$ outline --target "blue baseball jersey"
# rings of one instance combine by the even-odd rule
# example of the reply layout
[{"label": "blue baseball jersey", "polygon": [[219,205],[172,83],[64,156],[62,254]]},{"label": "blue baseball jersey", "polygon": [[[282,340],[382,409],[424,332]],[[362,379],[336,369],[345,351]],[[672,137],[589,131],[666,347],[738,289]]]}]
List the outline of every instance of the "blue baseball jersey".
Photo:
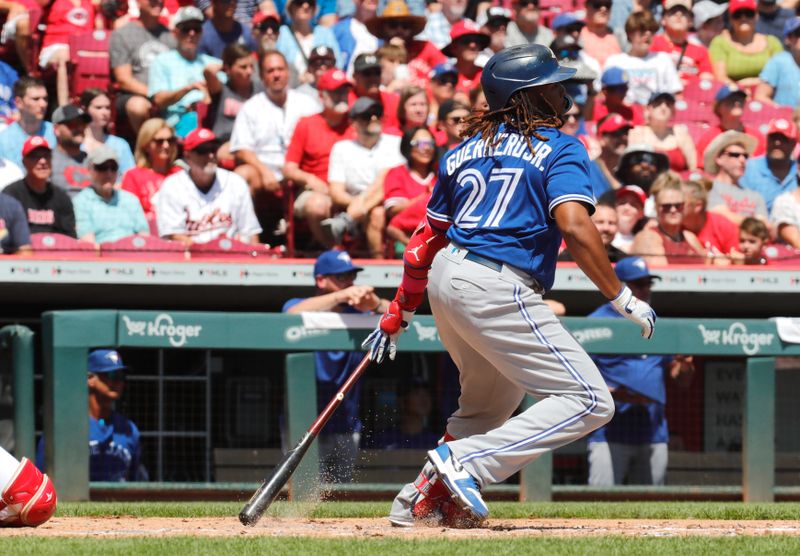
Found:
[{"label": "blue baseball jersey", "polygon": [[502,137],[495,148],[486,150],[486,142],[478,135],[463,142],[445,154],[440,163],[439,177],[428,205],[427,215],[431,220],[452,223],[447,234],[449,239],[462,247],[499,262],[506,263],[528,272],[547,290],[552,287],[561,235],[552,215],[555,206],[568,201],[577,201],[585,204],[591,213],[594,209],[595,200],[589,176],[589,161],[585,147],[574,137],[566,135],[554,128],[541,127],[536,130],[546,141],[531,137],[532,153],[523,136],[516,132],[506,132],[502,126],[498,133]]}]

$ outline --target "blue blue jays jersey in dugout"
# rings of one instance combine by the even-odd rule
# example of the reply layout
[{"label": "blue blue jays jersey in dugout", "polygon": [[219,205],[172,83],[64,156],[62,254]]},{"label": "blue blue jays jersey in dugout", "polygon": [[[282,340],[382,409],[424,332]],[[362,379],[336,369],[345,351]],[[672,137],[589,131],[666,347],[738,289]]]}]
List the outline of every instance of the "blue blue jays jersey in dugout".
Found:
[{"label": "blue blue jays jersey in dugout", "polygon": [[561,235],[552,216],[553,209],[559,204],[568,201],[583,202],[593,213],[595,201],[589,177],[589,161],[585,147],[575,138],[548,127],[539,127],[536,132],[548,141],[530,138],[535,151],[531,153],[523,136],[515,132],[507,133],[502,126],[498,133],[503,137],[494,149],[485,150],[486,142],[478,134],[446,153],[440,163],[439,177],[428,206],[427,214],[432,220],[453,223],[448,232],[448,238],[462,247],[496,261],[509,264],[529,273],[547,290],[552,287]]}]

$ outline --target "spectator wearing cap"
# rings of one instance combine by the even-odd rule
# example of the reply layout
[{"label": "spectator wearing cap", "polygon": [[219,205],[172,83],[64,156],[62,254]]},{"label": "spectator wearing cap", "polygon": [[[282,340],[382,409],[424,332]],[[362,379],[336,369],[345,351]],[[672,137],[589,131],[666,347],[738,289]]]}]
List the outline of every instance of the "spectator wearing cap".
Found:
[{"label": "spectator wearing cap", "polygon": [[254,195],[273,194],[280,189],[280,184],[283,178],[282,169],[285,162],[285,154],[298,119],[319,112],[318,103],[308,102],[307,96],[289,88],[289,70],[285,57],[278,51],[265,52],[260,62],[261,76],[265,91],[255,95],[243,104],[235,120],[230,142],[230,150],[240,165],[236,171],[246,179]]},{"label": "spectator wearing cap", "polygon": [[24,208],[30,233],[53,233],[76,237],[75,218],[72,202],[65,191],[53,185],[51,181],[52,171],[52,150],[44,137],[34,136],[26,141],[22,150],[23,164],[26,172],[23,178],[9,185],[3,192],[19,201]]},{"label": "spectator wearing cap", "polygon": [[382,69],[380,61],[375,54],[361,54],[354,60],[353,85],[348,101],[351,106],[359,98],[367,96],[382,106],[382,124],[388,128],[399,127],[399,123],[397,119],[397,111],[399,103],[399,96],[395,93],[381,90]]},{"label": "spectator wearing cap", "polygon": [[599,83],[600,73],[599,64],[590,57],[582,57],[583,50],[579,42],[571,35],[566,34],[559,36],[549,45],[560,65],[576,69],[575,74],[563,83],[567,93],[579,107],[582,114],[587,111],[590,115],[594,104],[594,95],[600,91]]},{"label": "spectator wearing cap", "polygon": [[665,0],[664,5],[664,14],[662,20],[663,32],[655,35],[649,52],[665,52],[670,55],[681,79],[685,83],[692,78],[713,79],[713,70],[707,48],[690,39],[689,33],[692,27],[692,4],[690,0]]},{"label": "spectator wearing cap", "polygon": [[63,105],[69,103],[69,84],[68,65],[71,59],[68,43],[70,36],[84,34],[103,27],[102,17],[96,16],[95,5],[91,0],[55,0],[48,5],[44,19],[45,29],[42,39],[41,48],[39,55],[39,65],[43,68],[50,68],[56,71],[56,88],[58,105]]},{"label": "spectator wearing cap", "polygon": [[91,178],[86,160],[87,154],[82,149],[83,140],[90,117],[81,109],[71,104],[67,104],[56,109],[52,117],[57,142],[52,155],[52,163],[53,171],[52,178],[53,184],[65,190],[72,197],[91,184]]},{"label": "spectator wearing cap", "polygon": [[752,154],[757,157],[765,153],[764,137],[756,128],[746,125],[742,120],[747,94],[735,85],[724,85],[717,91],[713,110],[719,121],[715,125],[711,125],[700,137],[697,142],[697,156],[698,166],[703,167],[704,163],[704,154],[713,139],[725,131],[731,130],[745,133],[757,139],[757,146]]},{"label": "spectator wearing cap", "polygon": [[254,61],[250,50],[242,43],[233,43],[226,46],[222,54],[222,69],[226,77],[225,81],[220,80],[213,67],[208,67],[203,71],[210,97],[209,109],[205,119],[199,124],[212,130],[222,144],[218,155],[220,163],[232,168],[235,162],[229,150],[229,143],[236,118],[244,103],[254,96],[264,92],[264,86],[260,79],[253,79]]},{"label": "spectator wearing cap", "polygon": [[283,172],[286,179],[291,180],[298,191],[294,206],[294,216],[306,220],[313,239],[319,244],[329,248],[332,247],[331,239],[322,232],[321,222],[330,217],[332,204],[328,183],[328,178],[330,158],[333,147],[337,142],[355,136],[348,117],[349,108],[347,100],[352,84],[341,69],[330,69],[318,79],[318,97],[323,107],[321,113],[301,118],[298,122],[287,151]]},{"label": "spectator wearing cap", "polygon": [[[354,284],[363,267],[354,265],[349,254],[341,250],[331,250],[321,253],[314,265],[315,292],[312,297],[290,299],[284,304],[282,312],[292,314],[323,311],[349,314],[382,313],[389,305],[389,300],[378,297],[372,286]],[[362,382],[357,382],[328,422],[320,436],[320,472],[330,481],[349,483],[352,479],[362,427],[359,412]],[[317,408],[321,411],[347,379],[363,357],[363,352],[325,351],[315,353],[315,361],[317,384]]]},{"label": "spectator wearing cap", "polygon": [[475,63],[482,50],[488,47],[490,38],[477,24],[470,20],[465,19],[458,22],[451,29],[450,34],[451,40],[442,50],[443,54],[455,60],[454,64],[458,72],[458,82],[456,86],[456,91],[466,93],[473,89],[480,81],[482,69]]},{"label": "spectator wearing cap", "polygon": [[740,180],[741,187],[756,192],[762,196],[766,204],[767,210],[772,211],[775,200],[780,195],[797,189],[798,163],[791,155],[797,143],[798,137],[797,127],[795,123],[784,118],[778,118],[771,121],[766,134],[767,144],[767,155],[755,157],[747,161],[744,172]]},{"label": "spectator wearing cap", "polygon": [[650,266],[664,266],[668,264],[705,264],[707,257],[707,253],[700,243],[695,234],[688,230],[683,222],[685,203],[685,196],[679,179],[674,182],[666,182],[654,195],[656,211],[656,225],[646,227],[635,235],[630,253],[642,256]]},{"label": "spectator wearing cap", "polygon": [[256,50],[257,46],[251,34],[249,26],[244,25],[235,19],[235,12],[237,8],[237,0],[211,0],[211,15],[202,25],[202,35],[198,47],[198,52],[216,58],[220,59],[226,46],[233,44],[240,44],[251,51]]},{"label": "spectator wearing cap", "polygon": [[433,43],[437,48],[442,49],[451,42],[451,32],[453,27],[464,20],[468,4],[468,0],[440,0],[441,8],[436,10],[426,9],[425,17],[427,22],[423,31],[419,36],[420,39],[427,40]]},{"label": "spectator wearing cap", "polygon": [[29,254],[32,250],[31,246],[30,233],[28,226],[24,208],[18,200],[4,193],[0,193],[0,254]]},{"label": "spectator wearing cap", "polygon": [[456,94],[455,89],[458,82],[458,71],[452,63],[446,62],[436,66],[431,72],[430,77],[431,109],[432,113],[437,114],[440,106],[445,102],[454,99]]},{"label": "spectator wearing cap", "polygon": [[[599,487],[607,487],[625,484],[664,485],[667,473],[669,436],[666,415],[666,380],[670,379],[686,389],[690,384],[695,371],[692,356],[643,355],[605,355],[592,357],[615,399],[615,417],[606,425],[588,435],[589,485]],[[627,257],[617,262],[614,269],[617,276],[639,299],[651,304],[653,283],[661,278],[651,273],[645,260],[640,257]],[[610,303],[606,303],[590,314],[589,318],[621,318]]]},{"label": "spectator wearing cap", "polygon": [[696,31],[694,37],[698,42],[707,48],[710,46],[711,41],[725,29],[725,22],[724,18],[727,10],[727,3],[719,4],[712,0],[701,0],[692,6],[692,11],[694,18],[694,27]]},{"label": "spectator wearing cap", "polygon": [[616,176],[620,183],[640,186],[644,191],[649,193],[651,187],[658,176],[669,170],[669,161],[666,155],[657,151],[650,145],[645,143],[637,144],[629,143],[628,147],[624,150],[617,169]]},{"label": "spectator wearing cap", "polygon": [[280,16],[274,12],[257,11],[252,19],[251,26],[251,32],[258,49],[254,53],[256,60],[260,59],[264,52],[268,51],[275,50],[279,33],[281,23]]},{"label": "spectator wearing cap", "polygon": [[552,22],[551,27],[555,33],[555,37],[571,36],[576,42],[580,41],[581,30],[585,27],[586,23],[580,19],[572,12],[562,12],[555,16]]},{"label": "spectator wearing cap", "polygon": [[629,142],[634,143],[646,143],[652,145],[655,149],[668,157],[670,169],[679,172],[696,169],[696,148],[686,126],[682,124],[673,124],[676,98],[669,93],[653,93],[645,109],[645,125],[633,127],[629,135]]},{"label": "spectator wearing cap", "polygon": [[315,25],[313,21],[317,4],[316,0],[287,0],[286,9],[290,22],[281,26],[276,46],[277,50],[283,53],[288,63],[292,77],[291,83],[295,84],[304,81],[308,68],[309,54],[313,48],[323,46],[332,50],[337,61],[337,67],[340,55],[338,43],[332,29],[323,25]]},{"label": "spectator wearing cap", "polygon": [[700,243],[713,258],[713,263],[725,265],[741,257],[739,250],[739,227],[724,216],[707,210],[708,200],[708,193],[703,182],[695,181],[684,181],[681,185],[684,192],[684,215],[683,222],[685,227],[696,235]]},{"label": "spectator wearing cap", "polygon": [[633,185],[625,185],[613,191],[613,200],[615,209],[617,213],[617,232],[611,244],[625,253],[630,254],[635,234],[639,230],[642,223],[646,220],[644,216],[644,207],[647,200],[647,195],[640,187]]},{"label": "spectator wearing cap", "polygon": [[730,0],[728,8],[730,27],[713,39],[709,47],[715,79],[728,84],[737,84],[744,89],[758,85],[758,76],[770,58],[783,51],[783,47],[777,37],[756,32],[756,22],[758,17],[756,0]]},{"label": "spectator wearing cap", "polygon": [[796,15],[794,10],[783,7],[775,0],[758,0],[757,5],[758,17],[756,23],[756,32],[774,36],[780,40],[784,38],[784,32],[786,23]]},{"label": "spectator wearing cap", "polygon": [[462,141],[461,134],[465,126],[464,122],[470,115],[470,110],[469,105],[453,99],[443,102],[439,107],[437,117],[437,123],[438,129],[442,132],[437,140],[439,147],[439,158],[446,152]]},{"label": "spectator wearing cap", "polygon": [[[420,86],[426,86],[431,69],[446,60],[446,56],[430,40],[422,40],[413,38],[423,30],[426,24],[426,17],[411,15],[408,6],[403,0],[390,0],[387,4],[381,15],[370,18],[365,24],[371,34],[384,41],[404,46],[407,52],[407,56],[410,82]],[[385,114],[390,111],[390,107],[384,105]],[[358,68],[354,66],[354,71],[358,73]],[[358,90],[358,80],[355,86]],[[361,96],[363,92],[357,91]]]},{"label": "spectator wearing cap", "polygon": [[53,124],[45,120],[48,103],[48,94],[44,83],[38,78],[23,75],[13,86],[14,102],[19,112],[19,119],[0,132],[0,157],[13,162],[17,167],[22,167],[22,157],[21,153],[23,145],[31,136],[43,136],[52,147],[56,145],[56,139]]},{"label": "spectator wearing cap", "polygon": [[338,141],[331,150],[328,181],[335,209],[344,210],[339,216],[323,221],[323,226],[334,244],[339,244],[345,231],[357,235],[359,222],[363,226],[370,255],[374,258],[383,258],[383,230],[385,226],[385,217],[383,207],[378,205],[364,215],[363,206],[367,190],[375,181],[381,171],[403,163],[400,147],[400,138],[382,132],[380,104],[367,97],[362,97],[355,102],[349,111],[356,133],[356,139]]},{"label": "spectator wearing cap", "polygon": [[336,58],[334,52],[326,46],[319,46],[312,49],[308,59],[307,73],[301,78],[302,84],[296,87],[295,90],[308,96],[311,101],[318,104],[321,111],[322,107],[319,103],[319,93],[317,88],[317,84],[320,76],[333,68],[336,68]]},{"label": "spectator wearing cap", "polygon": [[115,151],[106,145],[100,145],[91,152],[87,159],[91,180],[91,186],[86,188],[76,195],[73,200],[77,235],[79,239],[99,244],[115,241],[136,234],[149,235],[149,226],[140,203],[136,196],[126,191],[115,188],[119,170],[119,164]]},{"label": "spectator wearing cap", "polygon": [[512,11],[501,6],[493,6],[488,8],[484,14],[486,20],[481,27],[482,31],[490,36],[490,40],[489,45],[480,53],[476,61],[477,66],[483,67],[494,54],[505,48],[505,44],[507,39],[507,28],[512,19]]},{"label": "spectator wearing cap", "polygon": [[[578,55],[571,61],[567,60],[567,66],[578,68],[575,79],[582,74],[586,75],[588,71],[596,77],[591,83],[594,89],[588,92],[597,93],[601,92],[601,83],[600,79],[602,72],[599,62],[584,49],[580,36],[585,23],[570,12],[564,12],[557,15],[553,20],[552,26],[555,33],[555,41],[563,40]],[[557,57],[561,59],[566,57],[557,53]],[[584,83],[588,80],[584,78]]]},{"label": "spectator wearing cap", "polygon": [[601,79],[601,96],[595,101],[592,117],[593,121],[600,122],[610,113],[615,113],[623,117],[634,126],[644,124],[644,110],[641,105],[627,101],[629,77],[626,71],[618,67],[611,67],[602,72]]},{"label": "spectator wearing cap", "polygon": [[149,69],[155,56],[175,48],[176,44],[175,37],[161,22],[160,17],[164,7],[163,0],[137,0],[139,11],[139,17],[114,30],[110,35],[109,52],[111,70],[117,89],[116,102],[116,111],[127,116],[133,135],[136,136],[142,123],[150,117],[152,107],[148,91],[148,79]]},{"label": "spectator wearing cap", "polygon": [[512,21],[508,24],[507,29],[506,47],[527,44],[540,44],[547,47],[555,37],[552,30],[545,25],[541,24],[541,12],[539,6],[539,0],[512,0],[510,6],[513,13]]},{"label": "spectator wearing cap", "polygon": [[258,244],[258,235],[262,230],[256,217],[247,183],[237,174],[218,167],[216,155],[220,143],[212,132],[205,128],[199,128],[189,133],[184,142],[184,159],[188,168],[173,174],[165,179],[156,198],[157,227],[160,237],[189,244],[196,243],[206,243],[220,237],[228,237],[247,243]]},{"label": "spectator wearing cap", "polygon": [[[747,161],[756,146],[756,140],[749,135],[734,131],[726,131],[715,138],[709,145],[705,152],[705,171],[714,181],[708,197],[708,210],[724,216],[738,226],[745,217],[754,216],[767,222],[768,210],[764,198],[757,191],[744,188],[740,181],[744,174]],[[776,146],[780,149],[790,146],[785,156],[789,156],[796,140],[796,135],[794,141],[784,137],[775,137],[775,145],[770,145],[770,153]],[[786,133],[785,128],[779,135]]]},{"label": "spectator wearing cap", "polygon": [[186,6],[179,9],[174,18],[174,27],[173,31],[177,44],[176,48],[157,55],[151,64],[148,76],[148,96],[169,124],[175,128],[178,135],[182,137],[197,125],[196,114],[192,110],[194,104],[207,100],[207,88],[203,71],[210,65],[214,71],[221,71],[221,60],[199,52],[198,47],[201,39],[204,19],[201,11],[193,6]]},{"label": "spectator wearing cap", "polygon": [[589,0],[586,4],[586,25],[581,31],[581,38],[584,47],[598,62],[604,70],[606,66],[606,60],[611,56],[622,52],[619,42],[609,26],[609,20],[612,4],[612,0]]},{"label": "spectator wearing cap", "polygon": [[366,23],[369,19],[375,17],[378,4],[377,0],[354,0],[355,10],[353,14],[341,18],[332,28],[335,37],[339,46],[342,68],[346,70],[347,76],[352,76],[354,61],[358,55],[363,54],[374,53],[380,45],[378,39],[367,30]]},{"label": "spectator wearing cap", "polygon": [[628,120],[617,114],[612,113],[605,120],[601,121],[598,127],[598,135],[600,147],[600,154],[589,163],[590,178],[593,185],[595,197],[599,197],[606,191],[619,188],[623,184],[617,179],[616,174],[622,156],[628,146],[628,135],[632,127]]},{"label": "spectator wearing cap", "polygon": [[800,16],[796,16],[786,21],[783,33],[783,40],[787,51],[781,52],[770,58],[759,75],[760,81],[756,88],[755,99],[764,102],[794,108],[800,105]]},{"label": "spectator wearing cap", "polygon": [[[140,433],[136,425],[126,416],[115,410],[123,396],[125,388],[125,373],[128,369],[117,351],[109,349],[96,349],[89,353],[87,365],[88,374],[89,424],[89,480],[94,481],[125,482],[130,481],[148,481],[148,473],[141,463]],[[37,447],[37,466],[42,467],[44,463],[44,438],[41,437]]]},{"label": "spectator wearing cap", "polygon": [[618,67],[627,72],[630,80],[627,98],[628,102],[646,105],[654,93],[667,92],[673,94],[680,93],[683,89],[683,85],[677,73],[674,63],[669,55],[663,52],[651,52],[650,48],[655,33],[659,28],[658,24],[649,12],[635,12],[630,15],[625,25],[625,30],[631,45],[629,52],[615,54],[606,58],[605,68]]}]

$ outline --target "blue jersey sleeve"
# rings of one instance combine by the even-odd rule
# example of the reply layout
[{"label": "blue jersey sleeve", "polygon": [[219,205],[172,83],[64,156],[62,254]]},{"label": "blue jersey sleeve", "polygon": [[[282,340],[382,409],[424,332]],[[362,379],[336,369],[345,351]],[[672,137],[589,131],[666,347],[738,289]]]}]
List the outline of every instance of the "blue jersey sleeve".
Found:
[{"label": "blue jersey sleeve", "polygon": [[548,213],[552,216],[554,208],[561,203],[569,201],[576,201],[586,204],[591,215],[594,211],[595,200],[591,183],[589,177],[589,163],[587,151],[578,140],[563,134],[561,144],[557,146],[553,156],[547,157],[547,164],[545,168],[545,178]]},{"label": "blue jersey sleeve", "polygon": [[452,223],[452,214],[449,200],[448,187],[445,183],[449,183],[450,178],[447,174],[444,163],[440,167],[438,178],[431,195],[427,209],[427,216],[432,220],[444,223]]}]

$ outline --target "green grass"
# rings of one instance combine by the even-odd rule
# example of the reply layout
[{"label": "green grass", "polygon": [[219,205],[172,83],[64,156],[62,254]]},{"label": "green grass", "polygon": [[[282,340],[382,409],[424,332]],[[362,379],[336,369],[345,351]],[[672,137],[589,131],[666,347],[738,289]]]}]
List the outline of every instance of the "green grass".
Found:
[{"label": "green grass", "polygon": [[38,556],[62,554],[99,554],[104,556],[123,555],[127,556],[202,554],[243,554],[353,556],[378,554],[385,556],[431,555],[435,556],[475,554],[510,555],[518,556],[531,554],[556,555],[639,555],[672,556],[676,553],[717,556],[722,552],[730,554],[768,554],[783,555],[796,554],[800,546],[800,539],[776,536],[772,537],[711,538],[696,537],[684,538],[636,538],[614,537],[557,539],[551,538],[514,538],[490,540],[436,540],[420,541],[389,539],[343,540],[327,539],[271,538],[262,537],[225,539],[182,537],[169,537],[153,539],[67,538],[36,538],[0,539],[0,551],[11,554],[24,552]]},{"label": "green grass", "polygon": [[[493,518],[572,518],[595,519],[680,519],[684,518],[732,520],[800,520],[800,503],[752,504],[708,502],[568,502],[534,503],[495,502],[489,504]],[[238,515],[243,503],[219,502],[61,502],[58,507],[57,515],[61,517],[91,517],[114,516],[149,517],[230,517]],[[389,502],[327,502],[312,504],[277,502],[267,512],[267,516],[298,516],[318,518],[384,517],[388,514],[390,506]]]}]

